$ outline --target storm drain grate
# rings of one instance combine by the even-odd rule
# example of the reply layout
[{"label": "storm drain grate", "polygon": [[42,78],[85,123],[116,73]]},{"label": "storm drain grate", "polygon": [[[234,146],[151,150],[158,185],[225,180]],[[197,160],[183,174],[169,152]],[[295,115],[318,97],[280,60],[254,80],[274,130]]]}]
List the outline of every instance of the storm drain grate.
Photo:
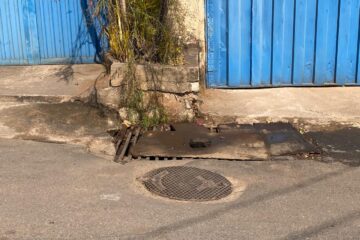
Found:
[{"label": "storm drain grate", "polygon": [[232,184],[226,178],[219,174],[207,170],[191,167],[177,166],[175,167],[167,167],[154,170],[148,173],[140,179],[146,188],[146,189],[155,194],[172,199],[190,201],[205,201],[218,200],[231,194],[232,190]]}]

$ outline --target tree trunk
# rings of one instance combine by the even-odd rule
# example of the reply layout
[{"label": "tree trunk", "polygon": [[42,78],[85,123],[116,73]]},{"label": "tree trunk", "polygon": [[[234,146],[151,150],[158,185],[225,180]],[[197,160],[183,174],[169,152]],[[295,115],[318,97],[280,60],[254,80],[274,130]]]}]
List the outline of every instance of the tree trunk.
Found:
[{"label": "tree trunk", "polygon": [[[160,46],[161,42],[162,42],[164,33],[164,29],[166,26],[167,17],[169,8],[169,0],[161,0],[161,6],[159,18],[159,22],[161,26],[159,28],[156,39],[156,46]],[[156,61],[160,61],[161,57],[159,52],[157,55],[156,53]]]},{"label": "tree trunk", "polygon": [[160,11],[159,22],[164,25],[166,20],[166,18],[168,14],[169,0],[161,0],[161,9]]},{"label": "tree trunk", "polygon": [[120,0],[120,6],[122,15],[125,22],[126,22],[127,18],[126,20],[127,10],[126,0]]}]

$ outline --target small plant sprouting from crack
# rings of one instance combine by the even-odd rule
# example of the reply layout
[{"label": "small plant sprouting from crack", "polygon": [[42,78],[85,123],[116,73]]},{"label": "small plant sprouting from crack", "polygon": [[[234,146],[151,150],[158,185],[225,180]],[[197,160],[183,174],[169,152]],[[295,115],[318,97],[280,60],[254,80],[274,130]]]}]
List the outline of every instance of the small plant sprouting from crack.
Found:
[{"label": "small plant sprouting from crack", "polygon": [[140,84],[136,77],[136,71],[134,63],[128,63],[125,78],[126,83],[122,86],[125,88],[121,91],[125,93],[123,100],[123,105],[128,108],[128,118],[132,123],[136,123],[140,124],[143,128],[149,128],[156,125],[161,124],[167,123],[168,119],[167,115],[163,106],[161,96],[158,91],[142,91],[140,88]]},{"label": "small plant sprouting from crack", "polygon": [[[184,33],[184,13],[178,0],[90,0],[93,7],[93,13],[102,27],[102,31],[108,39],[109,48],[109,52],[112,57],[120,61],[128,64],[127,71],[125,77],[124,96],[125,98],[123,103],[129,110],[130,115],[137,115],[136,122],[144,127],[148,127],[167,122],[167,118],[160,94],[157,91],[145,92],[141,90],[141,85],[136,76],[136,64],[147,64],[151,69],[151,64],[155,63],[177,65],[183,63]],[[158,81],[159,78],[155,76],[152,81]]]}]

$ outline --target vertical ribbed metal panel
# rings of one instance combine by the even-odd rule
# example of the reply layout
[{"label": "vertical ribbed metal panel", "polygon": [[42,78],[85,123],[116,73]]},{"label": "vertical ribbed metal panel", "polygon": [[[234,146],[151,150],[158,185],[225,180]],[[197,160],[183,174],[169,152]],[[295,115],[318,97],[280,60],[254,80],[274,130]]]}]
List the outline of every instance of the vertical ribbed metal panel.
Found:
[{"label": "vertical ribbed metal panel", "polygon": [[295,11],[292,9],[295,9],[295,1],[291,0],[274,0],[273,23],[273,36],[272,65],[272,80],[273,85],[277,85],[290,84],[292,83],[293,57],[293,50],[292,52],[294,41],[294,21]]},{"label": "vertical ribbed metal panel", "polygon": [[[314,86],[333,85],[359,85],[360,71],[359,53],[360,33],[359,27],[360,21],[360,0],[243,0],[239,1],[231,0],[207,0],[208,14],[208,87],[260,87],[283,86],[299,86],[310,85]],[[226,30],[222,27],[226,23]],[[222,53],[226,53],[225,57]]]},{"label": "vertical ribbed metal panel", "polygon": [[91,16],[87,15],[87,0],[0,0],[0,64],[4,65],[33,64],[83,63],[95,62],[96,54],[100,51],[96,27],[91,22]]},{"label": "vertical ribbed metal panel", "polygon": [[341,0],[340,10],[339,27],[338,33],[339,37],[338,42],[337,61],[336,82],[339,84],[350,84],[356,82],[356,75],[358,60],[358,54],[357,50],[359,45],[359,24],[355,23],[359,23],[360,11],[360,0]]},{"label": "vertical ribbed metal panel", "polygon": [[296,31],[294,31],[294,51],[293,74],[293,85],[308,85],[312,84],[314,76],[315,52],[316,13],[317,11],[317,1],[311,0],[297,0],[296,2],[295,27]]},{"label": "vertical ribbed metal panel", "polygon": [[0,0],[0,64],[28,64],[24,25],[23,26],[24,14],[24,0]]},{"label": "vertical ribbed metal panel", "polygon": [[88,32],[84,15],[81,6],[81,1],[77,0],[64,0],[60,1],[46,0],[36,0],[37,16],[37,23],[39,38],[41,63],[53,63],[74,61],[77,62],[93,62],[96,51]]},{"label": "vertical ribbed metal panel", "polygon": [[257,86],[265,85],[271,83],[272,64],[271,66],[272,50],[272,32],[273,6],[273,2],[268,0],[258,0],[253,2],[253,6],[252,13],[253,16],[252,21],[252,54],[250,57],[252,60],[252,72],[251,70],[252,78],[252,85]]},{"label": "vertical ribbed metal panel", "polygon": [[241,85],[250,85],[251,67],[251,42],[252,26],[251,22],[252,16],[252,0],[244,0],[240,1],[236,0],[229,0],[229,22],[232,22],[234,24],[229,24],[229,48],[232,52],[229,56],[229,64],[228,68],[229,78],[228,85],[231,87],[235,87]]},{"label": "vertical ribbed metal panel", "polygon": [[219,0],[217,1],[209,1],[207,7],[207,14],[208,24],[207,33],[209,37],[208,46],[208,78],[210,79],[209,84],[213,86],[227,86],[227,47],[228,49],[227,40],[227,34],[226,30],[228,25],[227,22],[227,0]]},{"label": "vertical ribbed metal panel", "polygon": [[336,63],[337,43],[338,22],[339,6],[339,0],[318,0],[317,15],[316,49],[315,60],[316,58],[315,71],[315,78],[314,83],[319,85],[324,84],[330,84],[334,83],[335,79],[335,67]]}]

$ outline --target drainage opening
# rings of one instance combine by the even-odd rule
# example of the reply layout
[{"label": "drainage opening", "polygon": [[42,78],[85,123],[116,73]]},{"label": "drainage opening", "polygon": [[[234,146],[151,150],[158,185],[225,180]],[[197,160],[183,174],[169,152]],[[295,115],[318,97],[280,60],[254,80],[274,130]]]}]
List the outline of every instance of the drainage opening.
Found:
[{"label": "drainage opening", "polygon": [[175,167],[167,167],[154,170],[148,173],[140,179],[146,189],[155,194],[164,197],[177,200],[188,201],[207,201],[218,200],[231,194],[232,190],[232,186],[231,182],[221,175],[207,170],[191,167],[177,166]]}]

